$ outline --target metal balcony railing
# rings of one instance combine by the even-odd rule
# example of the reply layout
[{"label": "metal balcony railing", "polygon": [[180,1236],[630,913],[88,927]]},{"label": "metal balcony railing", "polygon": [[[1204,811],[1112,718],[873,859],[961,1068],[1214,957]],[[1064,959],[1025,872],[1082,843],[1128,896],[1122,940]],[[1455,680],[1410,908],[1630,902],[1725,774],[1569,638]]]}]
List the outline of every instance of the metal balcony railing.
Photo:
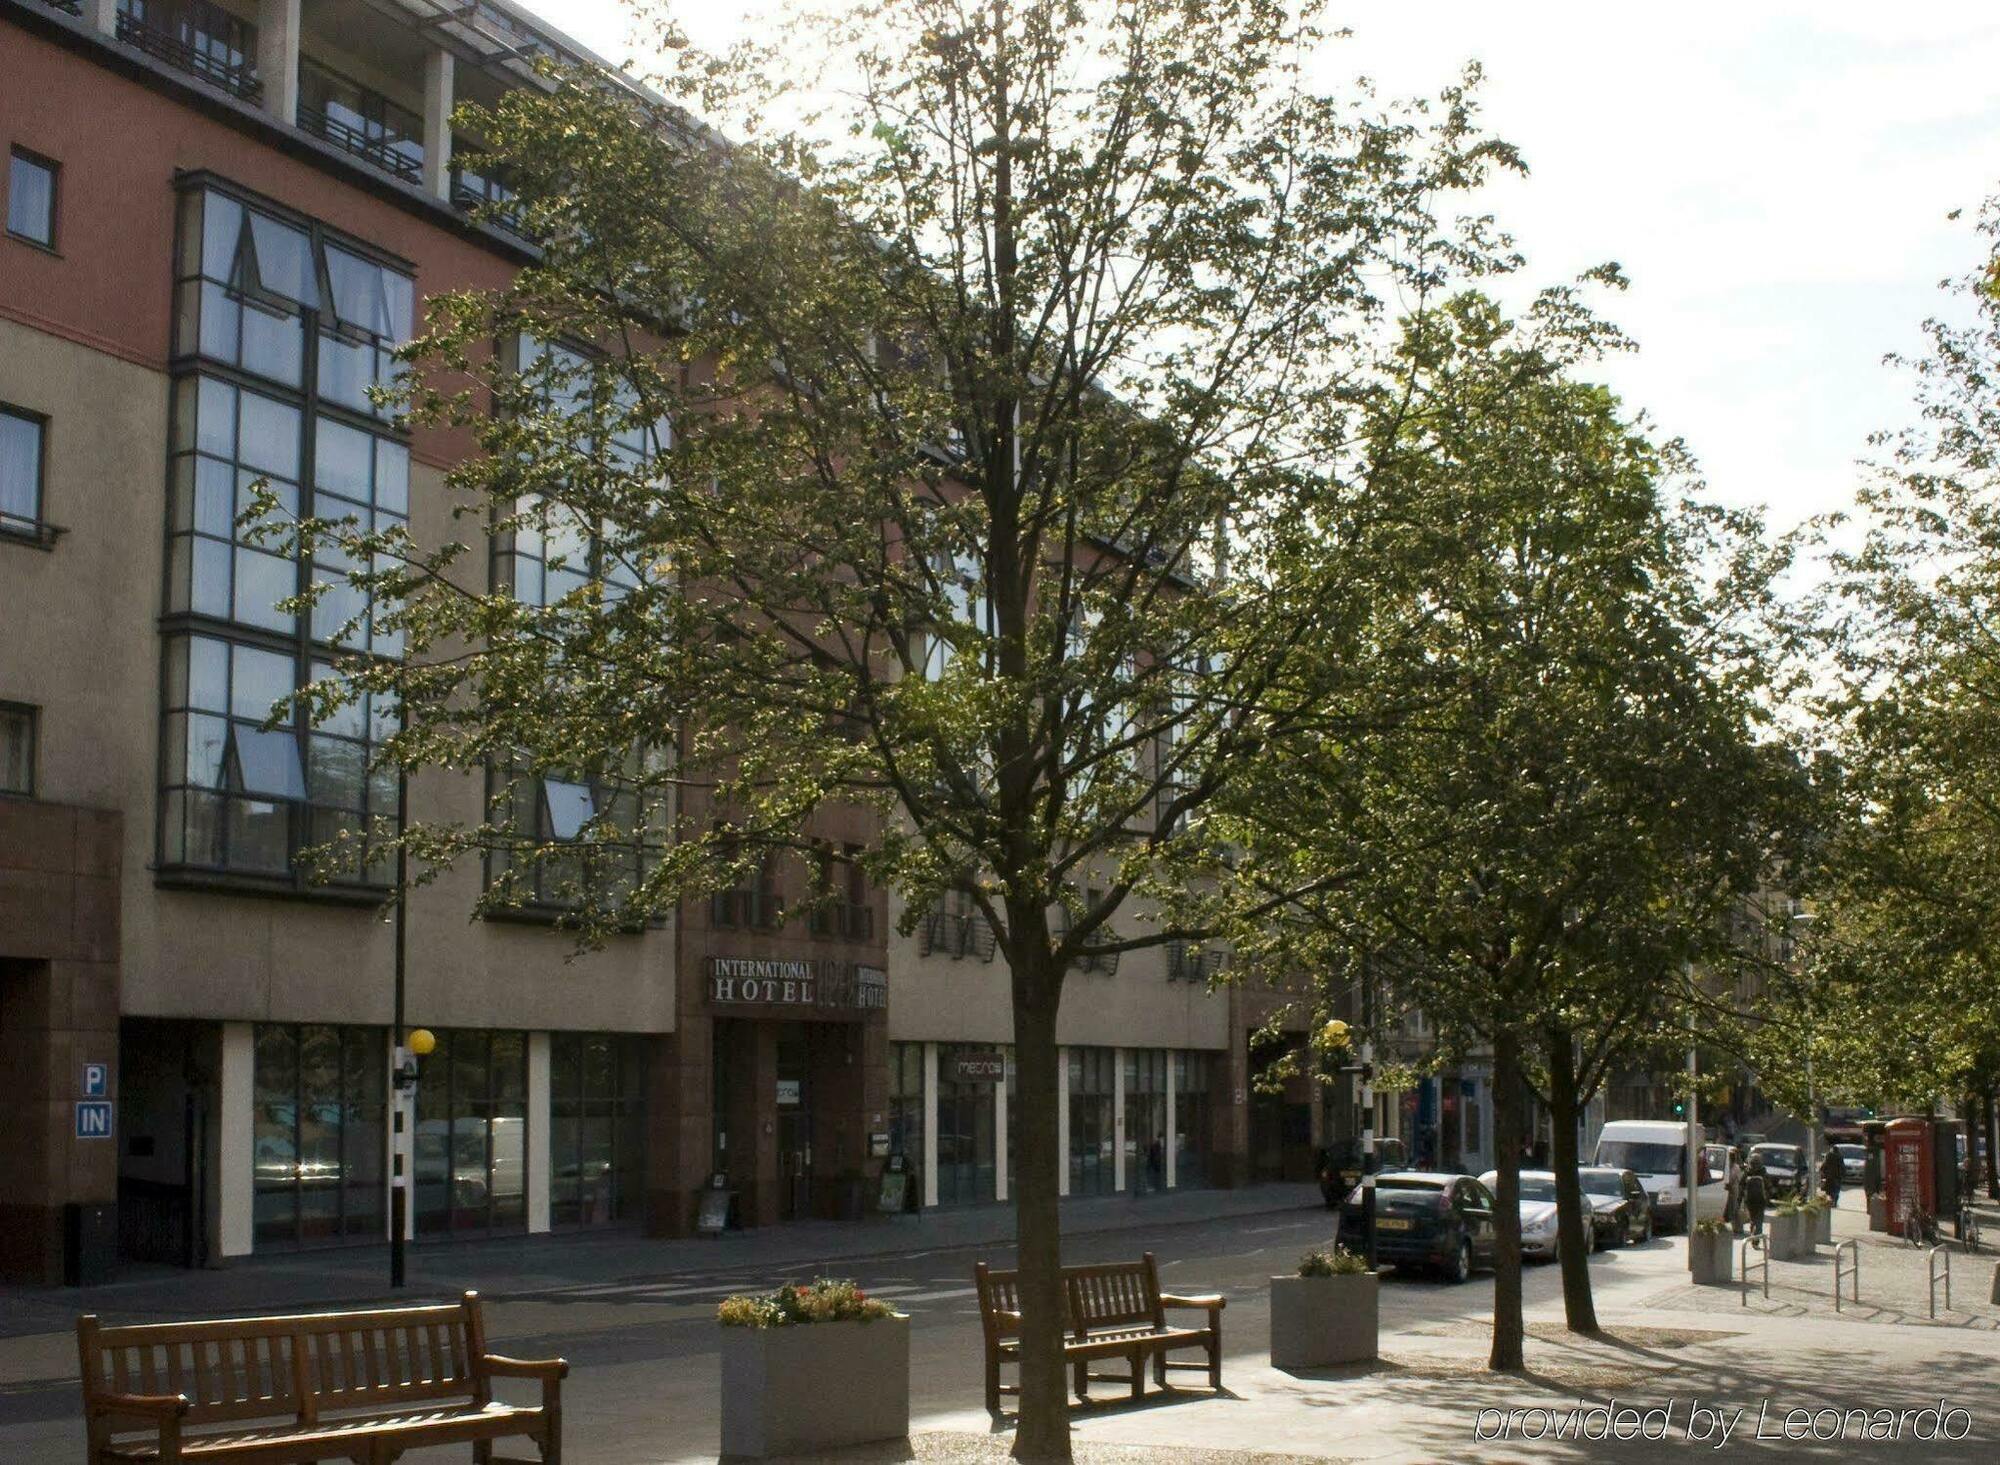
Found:
[{"label": "metal balcony railing", "polygon": [[261,97],[263,87],[248,52],[221,45],[200,30],[193,31],[191,40],[184,25],[168,29],[122,11],[117,18],[117,38],[181,71],[192,74],[244,100],[254,102]]},{"label": "metal balcony railing", "polygon": [[423,174],[420,147],[415,158],[403,150],[418,146],[408,141],[370,134],[341,121],[321,110],[301,103],[298,108],[297,121],[301,128],[411,184],[421,184]]}]

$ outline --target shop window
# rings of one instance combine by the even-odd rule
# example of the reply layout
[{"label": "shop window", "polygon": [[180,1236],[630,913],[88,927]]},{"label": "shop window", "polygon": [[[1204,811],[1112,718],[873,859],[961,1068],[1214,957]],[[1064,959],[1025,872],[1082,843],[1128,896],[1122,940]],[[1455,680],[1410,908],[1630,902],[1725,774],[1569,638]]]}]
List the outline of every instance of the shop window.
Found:
[{"label": "shop window", "polygon": [[1200,1051],[1182,1051],[1178,1056],[1173,1098],[1176,1125],[1175,1178],[1177,1188],[1197,1188],[1209,1184],[1212,1137],[1211,1083],[1214,1055]]},{"label": "shop window", "polygon": [[619,1035],[555,1033],[550,1038],[551,1088],[551,1224],[560,1227],[602,1226],[638,1220],[643,1206],[645,1134],[645,1039]]},{"label": "shop window", "polygon": [[1098,1195],[1115,1193],[1116,1183],[1115,1069],[1115,1050],[1108,1048],[1068,1048],[1064,1057],[1069,1069],[1069,1161],[1071,1195]]},{"label": "shop window", "polygon": [[938,1202],[943,1205],[991,1201],[996,1198],[995,1091],[992,1081],[960,1080],[957,1061],[961,1054],[987,1055],[992,1049],[979,1045],[940,1044],[938,1050],[937,1156]]},{"label": "shop window", "polygon": [[263,1024],[256,1027],[254,1067],[254,1244],[261,1249],[379,1240],[386,1234],[385,1189],[385,1104],[386,1032],[380,1028]]},{"label": "shop window", "polygon": [[922,1172],[925,1153],[924,1044],[916,1042],[895,1042],[890,1044],[890,1064],[887,1118],[890,1154],[902,1156],[914,1195],[922,1196]]},{"label": "shop window", "polygon": [[423,1061],[414,1138],[416,1228],[419,1234],[494,1234],[526,1230],[526,1041],[524,1033],[509,1031],[455,1030],[438,1033],[436,1050]]}]

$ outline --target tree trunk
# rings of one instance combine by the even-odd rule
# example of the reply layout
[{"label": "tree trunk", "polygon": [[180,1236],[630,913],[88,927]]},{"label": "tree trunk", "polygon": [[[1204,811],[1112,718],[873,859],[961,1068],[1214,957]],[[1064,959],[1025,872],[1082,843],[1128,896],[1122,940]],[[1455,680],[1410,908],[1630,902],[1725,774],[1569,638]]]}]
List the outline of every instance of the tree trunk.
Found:
[{"label": "tree trunk", "polygon": [[1017,1261],[1022,1314],[1019,1406],[1012,1456],[1021,1461],[1067,1461],[1071,1458],[1066,1379],[1061,1333],[1064,1314],[1060,1270],[1059,1172],[1066,1158],[1060,1153],[1056,1021],[1060,988],[1040,972],[1016,972],[1014,987],[1014,1018],[1017,1082],[1011,1115],[1016,1126],[1019,1173],[1014,1177],[1017,1218]]},{"label": "tree trunk", "polygon": [[1493,1330],[1489,1367],[1495,1370],[1519,1370],[1524,1366],[1520,1234],[1519,1183],[1524,1089],[1518,1035],[1503,1029],[1493,1039],[1494,1103],[1494,1137],[1498,1155],[1495,1226],[1495,1280]]},{"label": "tree trunk", "polygon": [[1594,1308],[1589,1265],[1589,1221],[1580,1187],[1577,1130],[1580,1116],[1573,1036],[1567,1026],[1551,1025],[1547,1030],[1545,1044],[1549,1078],[1549,1106],[1553,1130],[1551,1160],[1556,1181],[1559,1234],[1558,1250],[1567,1325],[1572,1332],[1595,1334],[1600,1331]]}]

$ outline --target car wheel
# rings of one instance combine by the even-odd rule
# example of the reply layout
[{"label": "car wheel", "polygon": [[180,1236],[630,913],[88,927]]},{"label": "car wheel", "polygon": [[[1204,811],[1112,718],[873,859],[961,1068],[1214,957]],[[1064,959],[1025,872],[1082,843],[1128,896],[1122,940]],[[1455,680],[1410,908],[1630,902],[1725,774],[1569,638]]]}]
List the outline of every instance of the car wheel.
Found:
[{"label": "car wheel", "polygon": [[1594,1255],[1598,1248],[1598,1229],[1594,1218],[1588,1218],[1585,1223],[1585,1250],[1586,1256]]},{"label": "car wheel", "polygon": [[1472,1278],[1474,1267],[1473,1248],[1469,1237],[1461,1237],[1454,1253],[1453,1260],[1447,1273],[1448,1279],[1455,1284],[1464,1284]]}]

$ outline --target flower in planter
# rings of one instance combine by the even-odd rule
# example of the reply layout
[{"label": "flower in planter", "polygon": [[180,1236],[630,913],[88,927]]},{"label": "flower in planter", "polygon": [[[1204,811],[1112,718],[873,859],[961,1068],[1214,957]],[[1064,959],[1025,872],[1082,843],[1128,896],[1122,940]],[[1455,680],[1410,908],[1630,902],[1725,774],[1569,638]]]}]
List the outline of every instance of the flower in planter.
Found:
[{"label": "flower in planter", "polygon": [[718,1305],[717,1322],[726,1327],[773,1328],[797,1325],[851,1321],[865,1322],[898,1316],[887,1302],[871,1298],[852,1281],[819,1278],[803,1286],[786,1285],[769,1294],[731,1296]]},{"label": "flower in planter", "polygon": [[1302,1277],[1323,1277],[1364,1274],[1368,1269],[1366,1259],[1342,1246],[1336,1246],[1332,1250],[1316,1249],[1305,1254],[1298,1263],[1298,1275]]},{"label": "flower in planter", "polygon": [[1697,1220],[1694,1229],[1695,1234],[1701,1236],[1727,1235],[1731,1233],[1730,1223],[1722,1217],[1708,1217]]}]

